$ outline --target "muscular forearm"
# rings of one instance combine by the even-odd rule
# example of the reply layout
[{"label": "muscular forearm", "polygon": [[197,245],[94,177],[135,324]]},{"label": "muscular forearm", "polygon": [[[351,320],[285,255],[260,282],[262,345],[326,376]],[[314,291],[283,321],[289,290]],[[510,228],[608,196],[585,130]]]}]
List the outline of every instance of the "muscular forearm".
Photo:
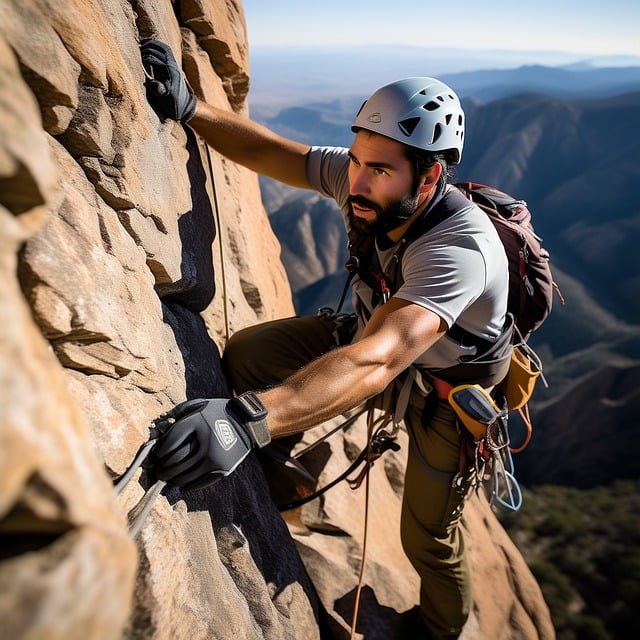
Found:
[{"label": "muscular forearm", "polygon": [[334,350],[316,360],[278,386],[259,394],[269,413],[269,427],[272,437],[276,438],[301,431],[341,414],[358,405],[368,398],[382,391],[394,376],[394,372],[386,368],[382,363],[363,360],[353,345]]},{"label": "muscular forearm", "polygon": [[275,438],[305,430],[357,406],[367,399],[381,392],[422,353],[444,334],[447,325],[436,314],[404,301],[393,298],[375,313],[370,321],[361,339],[353,344],[333,350],[309,364],[280,385],[260,394],[269,414],[268,422],[271,435]]},{"label": "muscular forearm", "polygon": [[295,187],[308,188],[309,184],[306,177],[306,156],[309,150],[308,146],[282,137],[261,125],[237,114],[211,106],[198,100],[195,113],[188,124],[208,142],[213,148],[226,157],[256,172],[270,177]]}]

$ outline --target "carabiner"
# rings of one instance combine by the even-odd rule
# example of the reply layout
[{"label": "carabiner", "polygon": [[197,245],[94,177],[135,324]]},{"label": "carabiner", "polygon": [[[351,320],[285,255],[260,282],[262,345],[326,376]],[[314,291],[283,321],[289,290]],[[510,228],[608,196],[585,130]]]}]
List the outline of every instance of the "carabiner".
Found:
[{"label": "carabiner", "polygon": [[[166,484],[164,481],[158,480],[146,490],[144,494],[141,498],[128,512],[128,529],[130,534],[134,537],[138,534],[142,527],[143,523],[151,509],[155,500]],[[152,435],[148,441],[141,446],[132,462],[122,474],[113,480],[115,495],[120,495],[135,473],[143,464],[155,444],[157,439],[156,435]],[[155,423],[150,424],[150,430],[152,434],[154,433]]]}]

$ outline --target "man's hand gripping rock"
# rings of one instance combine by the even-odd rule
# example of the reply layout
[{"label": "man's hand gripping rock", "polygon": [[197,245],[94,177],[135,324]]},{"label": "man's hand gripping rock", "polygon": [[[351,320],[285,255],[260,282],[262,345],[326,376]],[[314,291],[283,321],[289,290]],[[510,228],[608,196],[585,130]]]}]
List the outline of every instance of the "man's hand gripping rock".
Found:
[{"label": "man's hand gripping rock", "polygon": [[157,440],[144,466],[154,474],[156,478],[185,490],[201,488],[214,483],[232,473],[247,456],[253,447],[265,447],[271,440],[266,421],[267,411],[254,393],[250,392],[233,399],[197,399],[181,403],[155,422]]},{"label": "man's hand gripping rock", "polygon": [[179,121],[184,123],[191,119],[195,113],[196,103],[196,98],[187,85],[185,78],[169,46],[159,41],[150,39],[141,42],[141,56],[146,75],[145,85],[148,99],[151,105],[160,117]]}]

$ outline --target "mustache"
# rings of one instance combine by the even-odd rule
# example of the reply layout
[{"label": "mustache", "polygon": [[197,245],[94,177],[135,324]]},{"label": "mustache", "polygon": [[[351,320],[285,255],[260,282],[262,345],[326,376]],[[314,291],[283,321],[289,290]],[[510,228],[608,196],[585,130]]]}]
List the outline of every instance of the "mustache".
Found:
[{"label": "mustache", "polygon": [[378,204],[372,201],[365,198],[366,197],[356,195],[351,197],[351,194],[348,198],[348,204],[355,204],[364,207],[369,208],[379,213],[380,208]]}]

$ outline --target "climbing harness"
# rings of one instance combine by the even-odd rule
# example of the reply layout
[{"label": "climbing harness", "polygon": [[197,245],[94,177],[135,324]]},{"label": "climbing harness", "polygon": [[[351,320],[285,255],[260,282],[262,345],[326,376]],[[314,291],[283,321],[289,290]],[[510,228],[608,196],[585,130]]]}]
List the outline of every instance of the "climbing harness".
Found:
[{"label": "climbing harness", "polygon": [[[500,409],[488,391],[477,385],[464,384],[451,388],[448,397],[450,403],[460,422],[473,437],[474,443],[474,465],[476,490],[488,474],[490,485],[489,504],[497,504],[515,511],[519,510],[522,504],[522,493],[514,474],[514,466],[511,452],[508,428],[508,408]],[[459,473],[454,482],[460,483],[464,480]]]}]

